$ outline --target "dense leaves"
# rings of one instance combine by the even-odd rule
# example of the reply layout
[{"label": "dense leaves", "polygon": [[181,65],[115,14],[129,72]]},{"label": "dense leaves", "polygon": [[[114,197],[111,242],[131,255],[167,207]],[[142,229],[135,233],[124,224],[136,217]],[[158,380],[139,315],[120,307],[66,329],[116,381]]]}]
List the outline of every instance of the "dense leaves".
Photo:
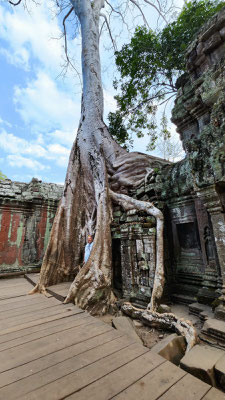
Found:
[{"label": "dense leaves", "polygon": [[0,170],[0,180],[5,180],[7,178],[6,175],[4,175]]},{"label": "dense leaves", "polygon": [[[195,36],[202,25],[213,15],[225,5],[225,1],[199,0],[186,2],[181,12],[175,21],[169,24],[161,32],[155,32],[144,27],[138,27],[129,44],[123,46],[120,52],[116,52],[116,62],[121,78],[113,83],[115,88],[120,90],[120,94],[116,96],[118,107],[116,114],[110,113],[110,130],[113,135],[118,138],[121,144],[121,128],[125,142],[133,130],[139,137],[143,136],[143,131],[147,132],[150,136],[150,143],[149,148],[154,148],[157,135],[155,120],[155,116],[157,109],[161,104],[165,104],[170,98],[176,94],[175,82],[178,76],[185,71],[185,52],[188,46]],[[121,122],[119,126],[119,118]]]}]

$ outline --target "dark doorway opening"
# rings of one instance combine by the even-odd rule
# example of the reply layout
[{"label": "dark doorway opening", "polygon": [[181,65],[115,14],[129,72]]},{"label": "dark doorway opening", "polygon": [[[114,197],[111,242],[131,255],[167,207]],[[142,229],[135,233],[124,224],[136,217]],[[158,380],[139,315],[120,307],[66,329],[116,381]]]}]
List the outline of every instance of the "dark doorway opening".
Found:
[{"label": "dark doorway opening", "polygon": [[113,272],[113,288],[121,294],[122,294],[122,277],[121,258],[121,243],[120,239],[113,239],[112,242],[112,252]]}]

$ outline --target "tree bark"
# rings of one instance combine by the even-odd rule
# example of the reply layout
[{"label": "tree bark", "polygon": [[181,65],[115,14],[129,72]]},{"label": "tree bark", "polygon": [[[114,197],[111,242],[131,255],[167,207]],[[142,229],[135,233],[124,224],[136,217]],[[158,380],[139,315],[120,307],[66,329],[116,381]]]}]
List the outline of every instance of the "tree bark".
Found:
[{"label": "tree bark", "polygon": [[154,311],[148,309],[144,311],[133,306],[129,303],[124,303],[122,309],[124,313],[128,315],[134,319],[138,319],[142,321],[146,325],[157,328],[169,330],[174,331],[185,338],[187,344],[186,353],[198,342],[198,335],[195,328],[191,322],[182,318],[177,318],[174,314],[170,313],[165,313],[161,314]]},{"label": "tree bark", "polygon": [[111,223],[111,199],[123,205],[132,204],[132,208],[136,207],[156,216],[157,220],[157,272],[152,296],[151,309],[155,309],[157,303],[160,299],[164,283],[163,254],[163,218],[161,212],[147,202],[135,202],[127,194],[128,189],[139,185],[145,178],[155,158],[141,153],[129,153],[118,145],[112,137],[103,121],[103,92],[102,88],[99,49],[99,13],[105,1],[75,0],[71,4],[80,23],[82,38],[82,59],[83,89],[80,122],[76,139],[72,148],[64,188],[64,193],[56,214],[49,242],[42,265],[39,282],[32,292],[38,291],[45,292],[45,287],[50,285],[69,280],[74,273],[75,268],[82,265],[84,247],[86,235],[95,233],[94,243],[88,262],[80,270],[71,286],[66,302],[73,301],[82,308],[87,309],[93,314],[106,312],[113,299],[111,287],[112,265],[110,221]]}]

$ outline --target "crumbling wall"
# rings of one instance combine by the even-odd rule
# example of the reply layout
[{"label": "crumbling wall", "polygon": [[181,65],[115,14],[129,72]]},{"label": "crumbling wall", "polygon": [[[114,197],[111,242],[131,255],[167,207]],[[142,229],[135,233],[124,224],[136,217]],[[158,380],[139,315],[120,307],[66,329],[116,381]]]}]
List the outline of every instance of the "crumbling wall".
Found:
[{"label": "crumbling wall", "polygon": [[[225,71],[224,67],[225,49],[225,9],[223,9],[202,28],[196,38],[187,51],[187,72],[180,77],[177,82],[178,91],[172,115],[172,120],[177,126],[177,130],[180,135],[186,155],[185,159],[172,165],[159,163],[143,185],[129,194],[138,199],[152,202],[163,211],[165,219],[165,251],[164,255],[167,285],[166,290],[172,298],[185,303],[190,303],[197,300],[211,305],[219,296],[221,302],[225,304],[225,223],[224,219],[225,211]],[[132,282],[132,277],[128,277],[130,284],[129,292],[132,298],[136,282]],[[127,267],[122,259],[122,276]],[[225,312],[220,311],[220,316],[225,317]]]},{"label": "crumbling wall", "polygon": [[[185,161],[192,187],[186,200],[183,195],[175,199],[171,198],[168,204],[171,211],[171,219],[173,225],[175,220],[174,213],[179,212],[183,209],[187,211],[186,201],[192,202],[193,211],[189,218],[186,214],[186,223],[194,222],[196,226],[195,230],[199,239],[197,245],[201,259],[191,267],[192,261],[190,256],[185,264],[188,270],[185,278],[185,272],[182,277],[184,285],[196,275],[196,279],[193,283],[194,293],[198,300],[210,303],[219,295],[224,295],[225,273],[225,222],[224,217],[225,173],[224,163],[225,159],[225,71],[224,67],[225,53],[225,9],[223,9],[208,22],[201,30],[195,40],[190,46],[187,52],[187,73],[181,76],[177,82],[178,93],[172,115],[172,120],[176,125],[181,138],[186,155]],[[178,247],[179,238],[174,232],[174,247]],[[176,270],[179,276],[179,260],[176,260]],[[178,223],[182,223],[182,218],[178,217]]]},{"label": "crumbling wall", "polygon": [[62,195],[63,187],[59,185],[43,183],[33,178],[29,184],[18,182],[13,182],[9,180],[0,181],[0,273],[7,273],[31,270],[35,267],[40,267],[42,260],[48,241],[55,213],[57,208],[58,202]]}]

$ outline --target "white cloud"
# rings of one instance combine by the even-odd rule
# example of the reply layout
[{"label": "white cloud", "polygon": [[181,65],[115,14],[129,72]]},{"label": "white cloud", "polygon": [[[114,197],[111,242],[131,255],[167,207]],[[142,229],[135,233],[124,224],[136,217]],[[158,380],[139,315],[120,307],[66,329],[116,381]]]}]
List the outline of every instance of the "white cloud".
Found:
[{"label": "white cloud", "polygon": [[106,119],[109,112],[115,112],[117,103],[116,102],[112,93],[112,92],[114,93],[113,87],[110,94],[109,90],[104,89],[103,93],[104,93],[104,112]]},{"label": "white cloud", "polygon": [[57,155],[69,156],[70,152],[70,150],[59,144],[52,144],[48,146],[49,151],[54,154]]},{"label": "white cloud", "polygon": [[70,153],[70,150],[67,148],[59,144],[52,144],[48,146],[49,153],[51,158],[55,159],[56,164],[60,166],[65,167],[68,165],[68,161]]},{"label": "white cloud", "polygon": [[18,137],[10,133],[8,133],[4,131],[3,130],[0,134],[0,148],[2,148],[5,152],[9,153],[20,154],[30,154],[35,156],[36,157],[46,157],[46,151],[43,147],[38,144],[26,141],[27,140]]},{"label": "white cloud", "polygon": [[28,124],[32,124],[44,132],[49,131],[57,127],[63,130],[74,130],[75,125],[78,124],[80,113],[80,104],[75,101],[71,94],[58,87],[56,83],[49,75],[42,71],[38,71],[37,78],[28,83],[27,87],[23,88],[16,85],[14,92],[14,101],[18,111],[21,115],[24,121]]},{"label": "white cloud", "polygon": [[22,48],[15,50],[16,51],[12,53],[8,50],[4,48],[0,48],[0,54],[1,54],[6,57],[8,63],[22,68],[27,71],[29,70],[29,55],[28,51],[24,48]]},{"label": "white cloud", "polygon": [[76,131],[75,129],[73,129],[66,131],[60,130],[56,130],[49,135],[53,136],[51,137],[62,143],[71,147],[76,137],[77,132]]},{"label": "white cloud", "polygon": [[0,116],[0,124],[5,125],[6,125],[6,126],[11,128],[12,126],[12,124],[7,121],[3,120]]},{"label": "white cloud", "polygon": [[8,155],[7,158],[8,161],[10,166],[15,167],[24,167],[28,168],[32,170],[40,170],[49,169],[49,167],[44,165],[39,162],[35,160],[18,155]]},{"label": "white cloud", "polygon": [[[53,19],[49,8],[50,4],[49,0],[37,5],[30,2],[29,7],[29,12],[24,12],[23,7],[15,7],[12,12],[4,6],[0,7],[0,24],[1,26],[0,37],[8,42],[10,46],[11,61],[17,63],[18,59],[15,54],[22,56],[27,50],[29,47],[29,52],[34,56],[48,68],[55,70],[58,66],[61,55],[62,54],[61,43],[57,40],[52,39],[60,36],[60,31],[57,22],[57,18]],[[27,61],[29,61],[29,55]]]},{"label": "white cloud", "polygon": [[[0,134],[0,148],[7,153],[13,153],[7,158],[11,166],[17,166],[12,164],[11,160],[19,162],[20,166],[28,166],[28,164],[23,156],[32,156],[33,159],[37,158],[41,158],[45,160],[50,160],[57,164],[58,166],[65,167],[67,166],[70,152],[70,149],[58,143],[44,144],[40,145],[39,143],[42,139],[39,135],[37,141],[28,142],[27,140],[18,137],[10,133],[3,131]],[[34,162],[33,166],[34,165],[39,165]]]}]

